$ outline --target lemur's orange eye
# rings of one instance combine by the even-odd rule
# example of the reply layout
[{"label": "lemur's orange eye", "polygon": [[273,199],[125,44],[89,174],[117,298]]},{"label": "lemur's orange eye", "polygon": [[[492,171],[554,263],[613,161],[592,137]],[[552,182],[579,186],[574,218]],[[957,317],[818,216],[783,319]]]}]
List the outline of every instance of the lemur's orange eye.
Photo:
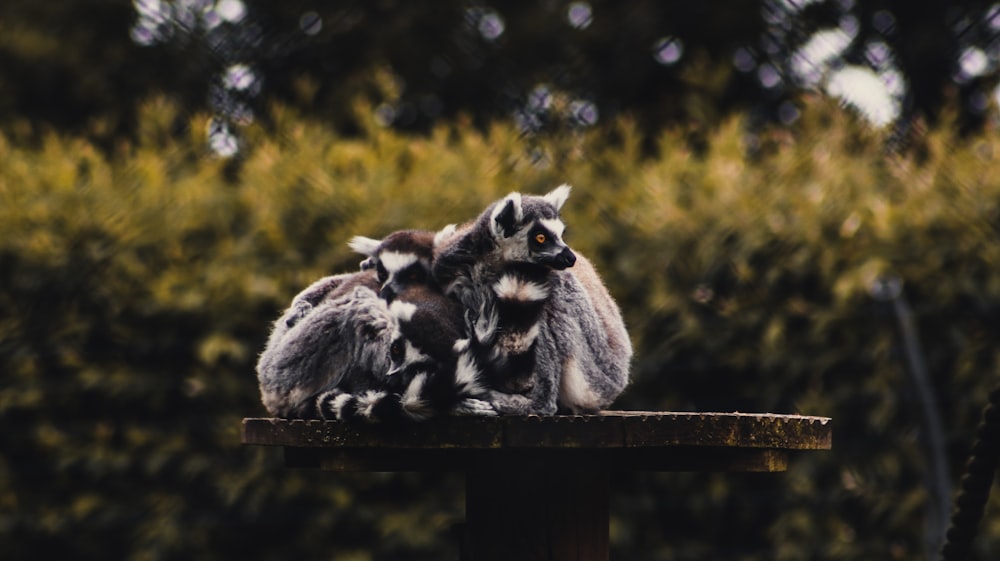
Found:
[{"label": "lemur's orange eye", "polygon": [[544,244],[547,238],[546,238],[545,234],[541,233],[539,233],[535,235],[535,241],[539,244]]}]

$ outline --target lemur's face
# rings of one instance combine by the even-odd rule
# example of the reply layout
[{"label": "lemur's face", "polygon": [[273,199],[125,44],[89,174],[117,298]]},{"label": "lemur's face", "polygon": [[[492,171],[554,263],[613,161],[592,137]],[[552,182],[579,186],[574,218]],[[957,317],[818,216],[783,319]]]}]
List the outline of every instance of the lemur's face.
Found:
[{"label": "lemur's face", "polygon": [[428,284],[434,232],[407,230],[393,233],[381,240],[376,240],[359,236],[352,239],[349,244],[354,250],[367,256],[361,263],[361,270],[375,269],[381,289],[379,295],[390,303],[409,286]]},{"label": "lemur's face", "polygon": [[422,352],[412,344],[410,340],[404,337],[399,337],[392,342],[389,351],[389,355],[391,366],[387,374],[388,377],[404,376],[408,373],[414,373],[414,371],[426,369],[434,364],[432,358]]},{"label": "lemur's face", "polygon": [[542,219],[531,225],[526,231],[528,253],[532,261],[559,270],[571,267],[575,264],[576,256],[568,246],[563,242],[562,236],[566,228],[560,219]]},{"label": "lemur's face", "polygon": [[542,197],[528,196],[512,193],[496,204],[491,215],[491,230],[505,260],[533,263],[560,270],[573,266],[576,260],[575,254],[565,243],[562,238],[565,231],[565,225],[559,215],[560,208],[568,195],[569,188],[564,186]]},{"label": "lemur's face", "polygon": [[414,252],[387,251],[379,251],[373,258],[378,280],[381,286],[380,297],[391,303],[395,297],[408,287],[427,283],[430,269],[430,260]]},{"label": "lemur's face", "polygon": [[404,384],[415,375],[421,372],[429,372],[436,367],[437,361],[427,349],[423,348],[426,341],[421,336],[433,329],[430,319],[425,312],[419,312],[417,306],[411,302],[398,300],[389,305],[389,311],[399,326],[399,330],[397,335],[389,346],[389,359],[391,366],[387,374],[388,378],[395,378]]}]

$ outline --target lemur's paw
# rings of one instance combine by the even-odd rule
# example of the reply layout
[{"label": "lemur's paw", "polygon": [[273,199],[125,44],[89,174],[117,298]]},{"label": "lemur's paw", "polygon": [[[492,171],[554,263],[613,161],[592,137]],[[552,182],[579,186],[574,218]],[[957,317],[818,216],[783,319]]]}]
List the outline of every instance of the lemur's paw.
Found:
[{"label": "lemur's paw", "polygon": [[511,394],[489,389],[487,393],[487,399],[499,415],[551,414],[555,412],[555,405],[548,406],[546,403],[540,402],[528,396],[520,394]]},{"label": "lemur's paw", "polygon": [[459,416],[498,416],[497,412],[489,402],[473,398],[466,398],[461,401],[452,408],[451,414]]}]

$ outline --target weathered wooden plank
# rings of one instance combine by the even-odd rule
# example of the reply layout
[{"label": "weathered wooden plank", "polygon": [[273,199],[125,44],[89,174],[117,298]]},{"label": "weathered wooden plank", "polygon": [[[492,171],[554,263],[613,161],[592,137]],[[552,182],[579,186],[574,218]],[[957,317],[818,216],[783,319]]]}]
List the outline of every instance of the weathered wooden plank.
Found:
[{"label": "weathered wooden plank", "polygon": [[829,418],[791,415],[728,413],[616,412],[609,412],[611,416],[622,423],[626,439],[626,446],[634,447],[657,446],[709,446],[763,448],[777,448],[789,450],[819,450],[830,449],[832,441],[832,432]]},{"label": "weathered wooden plank", "polygon": [[286,467],[356,472],[408,472],[471,471],[485,464],[502,465],[513,471],[537,471],[546,469],[579,470],[684,472],[712,471],[719,472],[777,472],[787,470],[789,451],[755,448],[682,447],[635,449],[498,449],[492,450],[432,449],[403,451],[391,449],[353,448],[332,449],[320,448],[295,448],[285,447]]},{"label": "weathered wooden plank", "polygon": [[434,449],[457,448],[496,448],[502,445],[502,425],[494,418],[469,417],[457,422],[455,418],[436,419],[421,423],[394,424],[368,424],[310,420],[294,420],[270,418],[243,419],[243,444],[250,444],[307,448],[351,447],[356,448]]},{"label": "weathered wooden plank", "polygon": [[400,425],[369,424],[273,419],[244,419],[242,441],[246,444],[285,446],[300,448],[369,448],[411,450],[424,449],[517,449],[521,448],[560,449],[586,448],[595,449],[678,447],[762,448],[788,450],[825,450],[831,447],[832,430],[829,418],[786,415],[730,413],[616,412],[605,412],[599,415],[498,417],[453,417]]}]

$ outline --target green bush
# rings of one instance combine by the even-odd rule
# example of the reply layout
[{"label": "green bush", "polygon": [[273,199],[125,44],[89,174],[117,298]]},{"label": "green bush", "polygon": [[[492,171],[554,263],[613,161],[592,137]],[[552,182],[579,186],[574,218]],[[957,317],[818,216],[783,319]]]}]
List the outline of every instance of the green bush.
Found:
[{"label": "green bush", "polygon": [[[451,526],[462,518],[462,481],[453,475],[327,474],[284,470],[279,450],[240,447],[239,419],[262,414],[253,368],[271,322],[296,292],[320,275],[356,269],[358,259],[344,243],[353,234],[377,236],[405,227],[436,228],[473,217],[489,202],[514,189],[539,194],[564,181],[576,187],[565,209],[570,244],[591,257],[621,304],[636,347],[633,383],[616,405],[622,408],[799,413],[834,417],[834,451],[798,456],[786,475],[625,474],[613,484],[612,546],[614,558],[831,559],[913,558],[923,553],[925,504],[919,416],[890,306],[870,295],[877,280],[898,277],[919,326],[922,347],[947,431],[949,460],[956,481],[989,387],[996,385],[1000,318],[1000,183],[994,181],[1000,134],[959,141],[942,130],[930,131],[912,156],[886,155],[882,138],[833,105],[807,100],[795,128],[750,134],[739,119],[712,131],[672,130],[663,135],[657,155],[644,154],[636,125],[624,119],[600,131],[526,140],[513,127],[497,126],[482,134],[462,123],[441,126],[426,137],[409,137],[373,126],[357,138],[342,137],[279,106],[271,109],[272,130],[248,129],[242,153],[232,162],[208,156],[200,116],[182,127],[171,104],[155,100],[142,109],[140,140],[106,154],[76,138],[20,132],[0,136],[0,418],[0,546],[6,558],[141,559],[394,559],[455,557]],[[1000,553],[1000,517],[994,497],[977,546],[983,559]]]}]

